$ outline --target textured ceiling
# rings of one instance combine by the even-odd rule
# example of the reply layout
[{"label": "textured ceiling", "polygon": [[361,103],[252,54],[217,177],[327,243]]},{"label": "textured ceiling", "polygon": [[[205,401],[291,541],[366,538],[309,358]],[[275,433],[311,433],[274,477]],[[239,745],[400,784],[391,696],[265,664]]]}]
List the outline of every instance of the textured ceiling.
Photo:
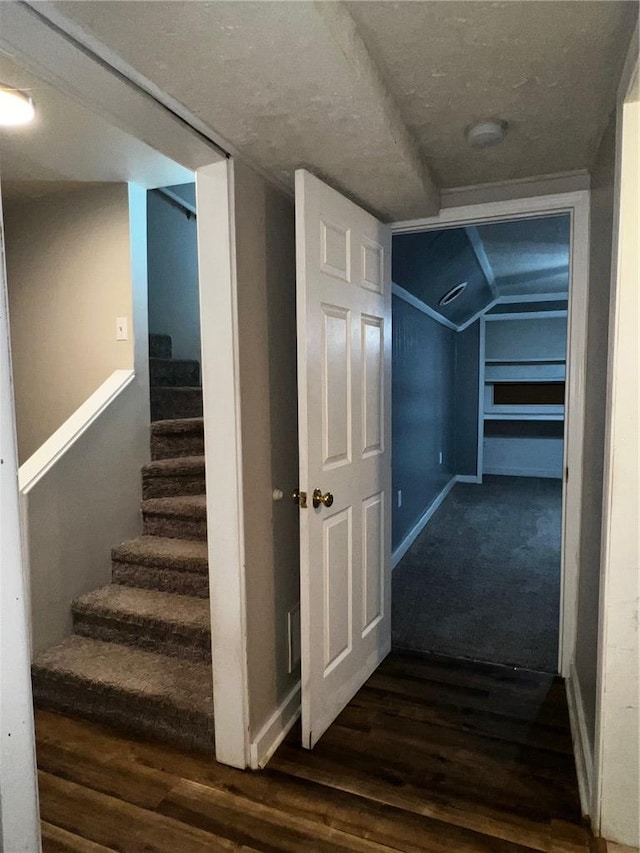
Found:
[{"label": "textured ceiling", "polygon": [[[394,235],[393,240],[392,269],[393,281],[456,325],[460,326],[500,296],[521,296],[524,304],[531,295],[548,294],[568,294],[570,223],[568,214],[492,223],[469,228],[444,229]],[[448,305],[442,307],[438,302],[450,289],[463,282],[467,285],[462,294]]]},{"label": "textured ceiling", "polygon": [[[406,120],[442,187],[464,186],[589,168],[607,120],[630,33],[629,22],[638,4],[571,0],[537,0],[529,2],[385,2],[353,2],[348,5]],[[509,122],[508,135],[504,144],[486,149],[469,149],[463,133],[470,123],[486,117],[499,117]]]},{"label": "textured ceiling", "polygon": [[[560,0],[527,2],[327,2],[93,2],[33,3],[45,15],[62,15],[76,35],[109,58],[117,57],[137,74],[140,81],[166,94],[237,151],[279,181],[292,187],[294,169],[305,166],[386,219],[405,219],[434,213],[438,207],[438,188],[480,184],[589,168],[611,107],[636,8],[636,2],[581,2]],[[464,142],[464,128],[471,122],[490,115],[505,118],[511,126],[504,145],[473,151]]]}]

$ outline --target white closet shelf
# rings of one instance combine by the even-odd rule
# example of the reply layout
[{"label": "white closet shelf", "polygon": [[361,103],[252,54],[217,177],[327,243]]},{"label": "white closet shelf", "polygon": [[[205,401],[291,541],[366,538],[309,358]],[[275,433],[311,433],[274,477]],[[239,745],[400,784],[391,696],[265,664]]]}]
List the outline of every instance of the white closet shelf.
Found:
[{"label": "white closet shelf", "polygon": [[541,357],[539,358],[486,358],[484,363],[489,364],[546,364],[550,363],[561,364],[565,364],[565,357]]},{"label": "white closet shelf", "polygon": [[484,412],[484,420],[499,421],[564,421],[564,413],[488,413]]}]

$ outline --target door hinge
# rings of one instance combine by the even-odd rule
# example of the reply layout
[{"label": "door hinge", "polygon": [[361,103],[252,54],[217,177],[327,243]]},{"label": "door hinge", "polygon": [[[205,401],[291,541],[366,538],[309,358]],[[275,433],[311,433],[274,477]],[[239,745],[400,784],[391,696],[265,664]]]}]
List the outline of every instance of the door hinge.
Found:
[{"label": "door hinge", "polygon": [[565,482],[568,482],[569,476],[569,469],[567,465],[565,468]]}]

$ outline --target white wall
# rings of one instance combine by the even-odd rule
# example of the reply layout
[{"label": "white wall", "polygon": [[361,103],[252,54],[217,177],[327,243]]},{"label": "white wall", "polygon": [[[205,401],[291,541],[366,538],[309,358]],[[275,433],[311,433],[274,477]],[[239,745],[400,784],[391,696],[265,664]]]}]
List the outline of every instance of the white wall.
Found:
[{"label": "white wall", "polygon": [[585,395],[585,450],[583,468],[583,509],[581,530],[575,675],[579,683],[589,752],[593,756],[595,729],[597,662],[597,646],[601,558],[601,533],[607,380],[608,333],[610,307],[615,157],[615,111],[604,134],[593,171],[590,204],[590,244],[588,320]]},{"label": "white wall", "polygon": [[[152,333],[167,334],[172,336],[174,358],[200,360],[200,311],[199,306],[196,219],[159,192],[148,192],[148,263],[149,285],[149,328]],[[181,188],[171,188],[175,191]]]},{"label": "white wall", "polygon": [[[250,731],[253,739],[300,679],[299,666],[292,673],[288,672],[287,612],[299,602],[299,511],[289,496],[298,485],[298,473],[294,206],[291,199],[239,162],[234,163],[236,227],[236,249],[244,495],[248,673]],[[273,502],[271,490],[279,487],[285,494],[285,501]]]},{"label": "white wall", "polygon": [[0,457],[3,461],[0,465],[0,849],[9,853],[36,853],[40,848],[38,807],[27,617],[27,587],[20,539],[16,439],[7,312],[8,307],[4,258],[4,235],[0,210]]},{"label": "white wall", "polygon": [[603,538],[603,577],[600,600],[600,634],[599,707],[596,726],[596,765],[598,769],[596,822],[603,837],[619,843],[640,848],[640,657],[639,636],[640,596],[640,545],[637,522],[640,517],[639,425],[640,383],[640,305],[638,297],[640,274],[638,239],[640,228],[640,161],[640,108],[636,39],[634,47],[635,83],[619,117],[621,132],[617,270],[613,292],[605,474]]},{"label": "white wall", "polygon": [[[24,518],[30,577],[32,637],[34,653],[54,644],[71,632],[70,603],[74,597],[111,582],[111,547],[140,533],[141,467],[149,458],[149,399],[147,353],[146,268],[146,207],[145,190],[130,185],[127,223],[127,248],[131,244],[129,299],[134,307],[132,336],[135,340],[135,378],[66,450],[50,469],[23,490]],[[25,479],[36,456],[21,468],[21,480]]]},{"label": "white wall", "polygon": [[88,184],[65,192],[64,185],[56,192],[43,197],[11,202],[6,209],[6,235],[7,269],[19,455],[20,464],[27,459],[115,369],[133,367],[133,340],[118,342],[115,334],[117,317],[126,316],[131,325],[131,289],[127,184]]}]

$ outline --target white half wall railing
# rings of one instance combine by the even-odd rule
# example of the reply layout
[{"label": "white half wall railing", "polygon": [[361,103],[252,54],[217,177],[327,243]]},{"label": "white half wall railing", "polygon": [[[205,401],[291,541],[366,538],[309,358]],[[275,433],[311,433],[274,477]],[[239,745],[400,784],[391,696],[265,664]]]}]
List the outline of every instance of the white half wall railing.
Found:
[{"label": "white half wall railing", "polygon": [[76,597],[111,581],[111,548],[120,541],[140,534],[141,467],[149,459],[149,401],[133,370],[115,370],[104,382],[18,470],[23,544],[29,579],[32,654],[60,641],[71,632],[71,601]]}]

